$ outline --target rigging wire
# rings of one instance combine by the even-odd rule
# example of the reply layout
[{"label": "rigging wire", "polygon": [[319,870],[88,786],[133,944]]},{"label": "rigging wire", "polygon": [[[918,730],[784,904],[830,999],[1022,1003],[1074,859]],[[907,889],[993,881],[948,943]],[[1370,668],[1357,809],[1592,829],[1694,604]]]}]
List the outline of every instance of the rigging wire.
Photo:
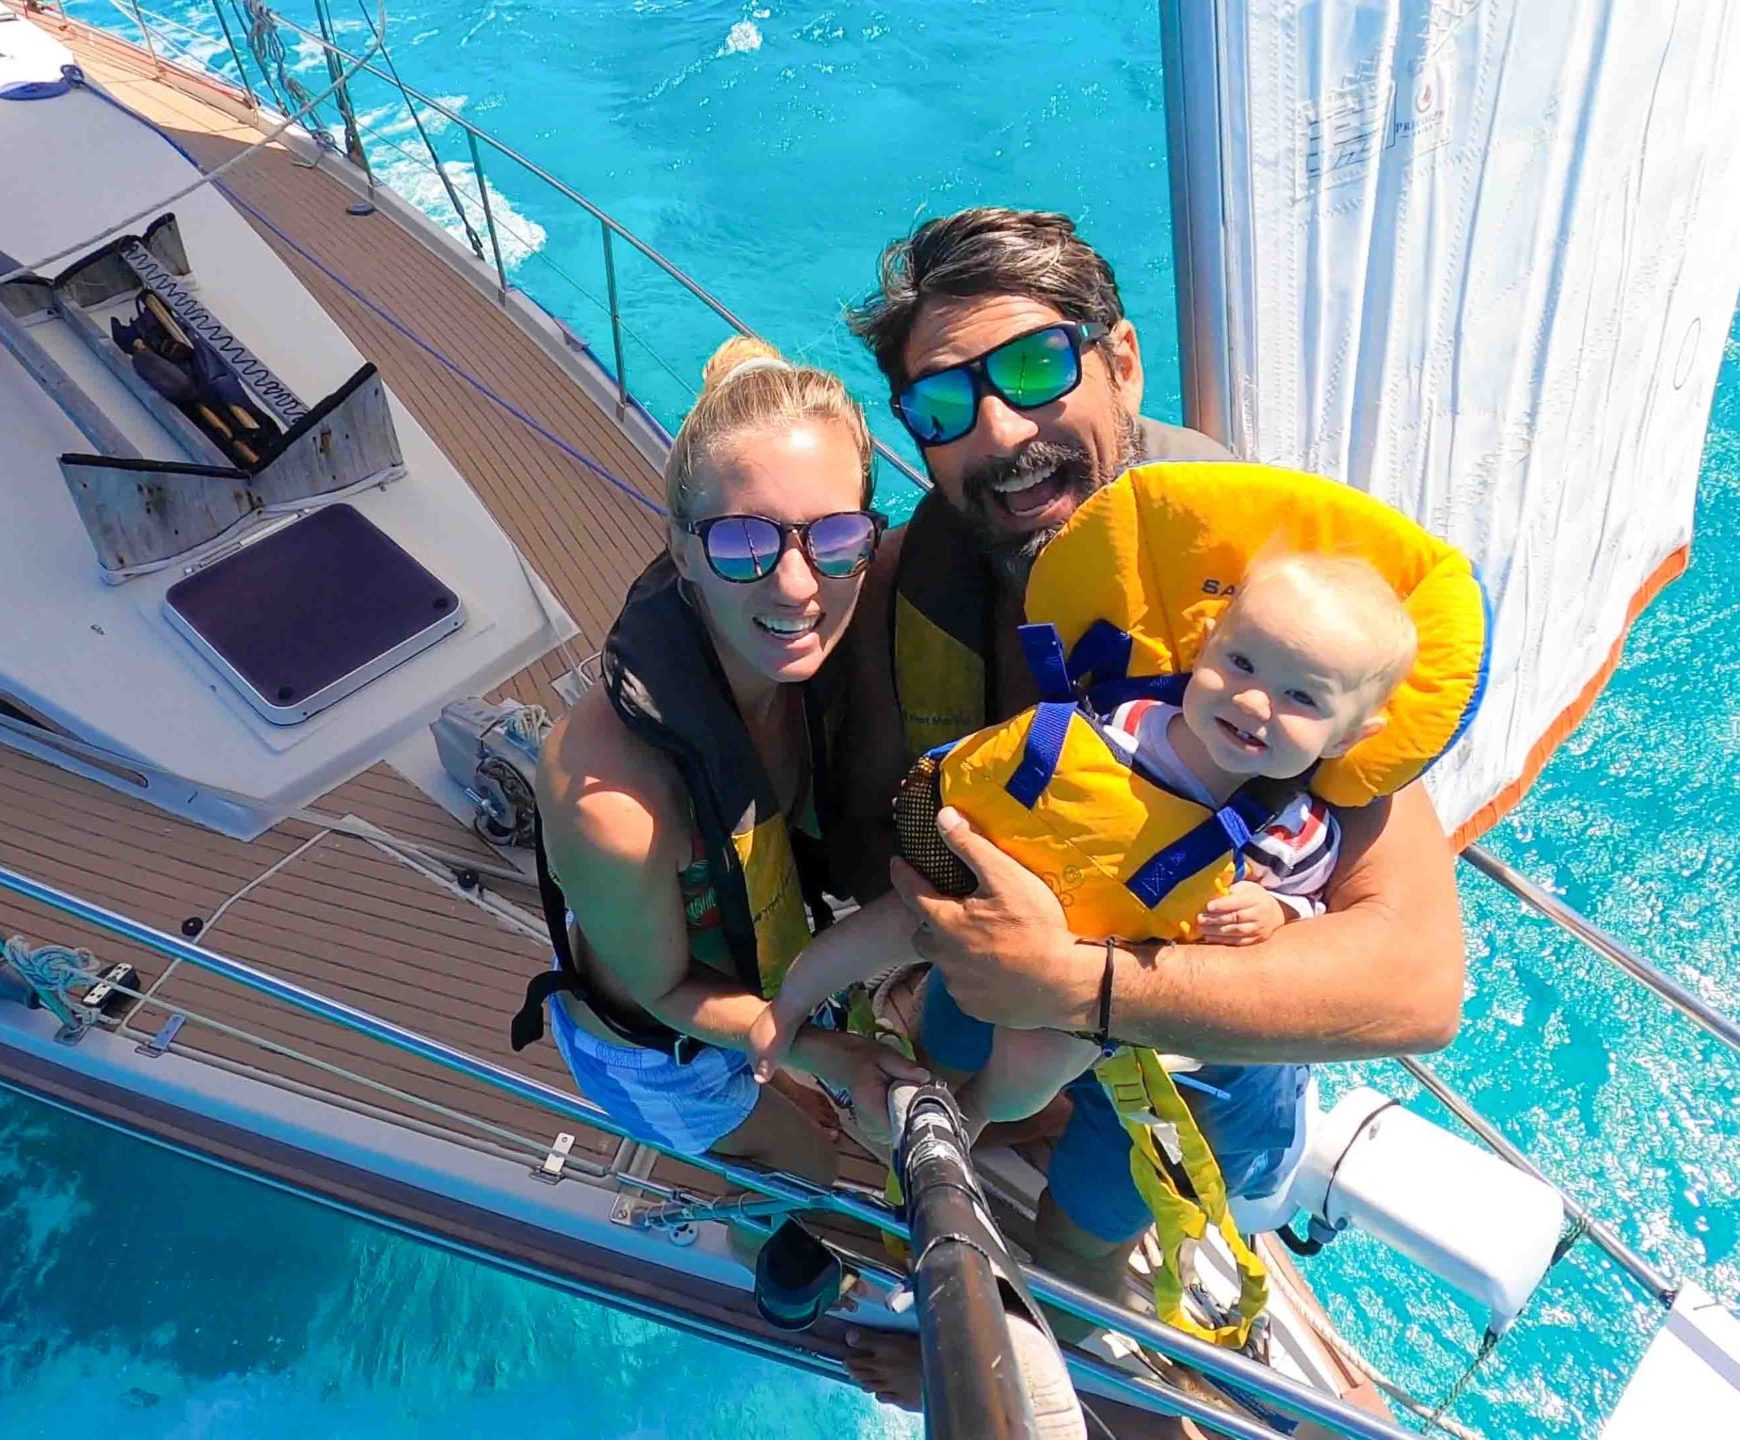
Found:
[{"label": "rigging wire", "polygon": [[[308,1066],[335,1079],[349,1082],[462,1126],[470,1127],[535,1158],[547,1152],[548,1144],[482,1118],[397,1087],[237,1025],[226,1022],[119,981],[108,982],[113,992],[139,1003],[124,1024],[149,1037],[132,1017],[149,1005],[220,1034]],[[78,958],[90,957],[90,964],[81,970],[66,966],[66,979],[95,978],[96,960],[88,949],[65,952]],[[18,937],[8,943],[3,958],[16,965]],[[324,1098],[340,1104],[347,1103],[342,1093],[322,1092]],[[204,1055],[200,1058],[234,1065],[220,1056]],[[289,1077],[272,1075],[273,1083]],[[602,1165],[600,1172],[615,1174]],[[44,947],[58,952],[65,947]]]},{"label": "rigging wire", "polygon": [[[377,35],[370,47],[346,70],[336,76],[328,89],[299,107],[259,139],[209,171],[195,164],[200,178],[121,220],[109,225],[90,236],[49,255],[0,274],[0,285],[21,278],[35,278],[41,270],[125,231],[142,220],[160,213],[207,184],[217,185],[218,178],[260,150],[271,145],[319,105],[342,89],[384,45],[386,30],[386,0],[379,0]],[[64,78],[135,118],[180,151],[180,147],[162,129],[89,82],[78,65],[61,67]],[[227,194],[227,187],[217,186]]]}]

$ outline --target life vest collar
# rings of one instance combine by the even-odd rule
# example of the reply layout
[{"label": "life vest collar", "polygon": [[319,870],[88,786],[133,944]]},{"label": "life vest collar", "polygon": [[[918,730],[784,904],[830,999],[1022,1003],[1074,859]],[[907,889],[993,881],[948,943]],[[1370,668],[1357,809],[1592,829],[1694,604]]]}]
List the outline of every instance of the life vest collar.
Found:
[{"label": "life vest collar", "polygon": [[1029,623],[1055,628],[1057,641],[1022,639],[1043,688],[1058,689],[1061,675],[1098,710],[1106,710],[1167,680],[1182,688],[1208,634],[1253,562],[1269,551],[1356,554],[1368,561],[1393,587],[1414,624],[1418,639],[1415,666],[1385,706],[1386,727],[1317,767],[1311,790],[1335,805],[1361,805],[1416,780],[1467,729],[1484,690],[1490,649],[1485,595],[1467,557],[1385,504],[1332,480],[1262,465],[1212,462],[1139,466],[1086,500],[1036,560],[1024,599]]}]

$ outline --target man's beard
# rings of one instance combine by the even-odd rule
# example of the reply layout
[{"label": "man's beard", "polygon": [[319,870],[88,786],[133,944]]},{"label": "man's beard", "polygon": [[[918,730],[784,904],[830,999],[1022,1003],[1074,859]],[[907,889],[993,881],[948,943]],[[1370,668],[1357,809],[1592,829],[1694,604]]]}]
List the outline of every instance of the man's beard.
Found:
[{"label": "man's beard", "polygon": [[986,559],[1000,577],[1011,582],[1024,582],[1039,554],[1067,521],[1015,536],[1004,534],[992,516],[1004,507],[996,494],[999,487],[1014,481],[1055,473],[1063,481],[1064,493],[1074,497],[1075,507],[1142,460],[1139,428],[1135,416],[1121,411],[1120,461],[1109,473],[1096,468],[1086,447],[1034,440],[1014,455],[985,463],[963,477],[964,518],[972,529]]}]

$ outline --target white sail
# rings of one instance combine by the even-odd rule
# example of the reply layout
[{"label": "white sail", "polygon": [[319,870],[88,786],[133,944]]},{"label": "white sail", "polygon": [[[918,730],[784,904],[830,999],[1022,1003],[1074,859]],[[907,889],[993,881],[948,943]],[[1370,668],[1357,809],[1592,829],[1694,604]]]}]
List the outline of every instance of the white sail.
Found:
[{"label": "white sail", "polygon": [[1187,417],[1247,457],[1331,474],[1395,504],[1474,556],[1495,611],[1489,690],[1476,725],[1433,774],[1433,794],[1446,827],[1468,837],[1512,800],[1600,688],[1632,615],[1685,562],[1704,432],[1740,277],[1740,8],[1715,0],[1653,5],[1642,0],[1165,0],[1163,8]]}]

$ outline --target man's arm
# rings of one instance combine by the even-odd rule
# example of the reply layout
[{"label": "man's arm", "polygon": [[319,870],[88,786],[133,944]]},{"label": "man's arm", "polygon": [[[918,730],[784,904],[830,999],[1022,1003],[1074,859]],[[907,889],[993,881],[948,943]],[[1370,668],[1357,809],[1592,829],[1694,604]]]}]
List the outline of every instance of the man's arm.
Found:
[{"label": "man's arm", "polygon": [[[1429,1051],[1449,1044],[1459,1024],[1464,966],[1452,858],[1428,797],[1417,783],[1389,800],[1339,814],[1343,829],[1342,857],[1328,894],[1328,913],[1308,924],[1284,927],[1268,942],[1244,948],[1120,944],[1115,951],[1111,1033],[1120,1040],[1219,1061],[1253,1062],[1332,1060]],[[946,808],[939,817],[939,832],[981,879],[978,892],[959,901],[943,897],[897,860],[894,884],[924,925],[914,947],[940,967],[958,1004],[982,1019],[1023,1028],[1096,1029],[1106,946],[1071,936],[1056,898],[1047,887]]]}]

